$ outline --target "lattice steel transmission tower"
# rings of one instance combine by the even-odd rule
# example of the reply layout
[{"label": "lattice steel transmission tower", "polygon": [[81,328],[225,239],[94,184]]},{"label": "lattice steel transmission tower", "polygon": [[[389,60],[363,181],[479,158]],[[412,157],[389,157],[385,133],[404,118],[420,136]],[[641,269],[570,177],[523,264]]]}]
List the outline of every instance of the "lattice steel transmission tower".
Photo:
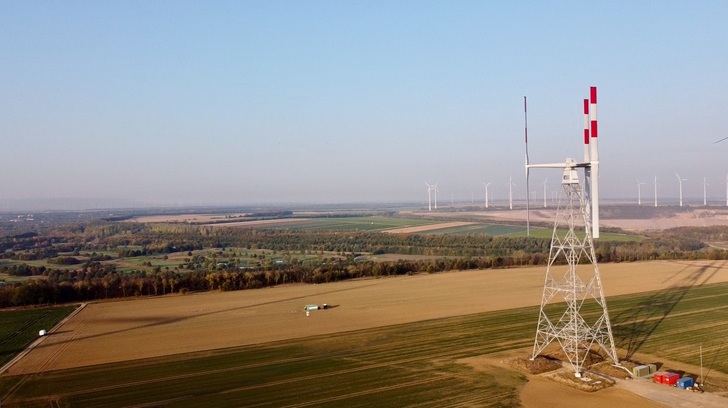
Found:
[{"label": "lattice steel transmission tower", "polygon": [[[553,233],[535,340],[531,359],[535,359],[554,340],[558,341],[566,357],[572,365],[576,376],[580,376],[589,353],[600,348],[615,365],[619,365],[593,244],[593,239],[599,238],[599,165],[597,113],[597,87],[590,87],[590,99],[584,99],[584,159],[581,163],[569,158],[563,163],[529,164],[526,100],[524,96],[526,159],[527,213],[529,209],[528,185],[529,169],[534,168],[557,168],[563,170],[562,181],[564,201],[559,203]],[[579,184],[578,168],[584,169],[584,187]],[[530,233],[530,217],[527,217],[527,229]]]},{"label": "lattice steel transmission tower", "polygon": [[[580,376],[589,353],[595,349],[601,349],[614,364],[618,363],[608,312],[595,254],[591,230],[590,207],[583,194],[575,167],[565,167],[562,183],[564,198],[559,203],[553,231],[550,252],[546,274],[532,359],[536,357],[550,344],[555,340],[559,343],[566,357],[572,365],[576,376]],[[572,160],[565,165],[576,163]]]}]

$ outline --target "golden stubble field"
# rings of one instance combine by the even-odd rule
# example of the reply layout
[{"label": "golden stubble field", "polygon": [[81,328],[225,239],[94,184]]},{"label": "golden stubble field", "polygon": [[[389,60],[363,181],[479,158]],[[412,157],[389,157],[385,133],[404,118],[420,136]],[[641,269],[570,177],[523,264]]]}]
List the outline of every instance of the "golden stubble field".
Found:
[{"label": "golden stubble field", "polygon": [[[538,267],[494,270],[479,270],[349,281],[318,285],[290,285],[264,289],[221,293],[215,292],[121,301],[91,303],[59,328],[8,370],[7,374],[18,374],[124,361],[143,358],[253,344],[432,319],[535,305],[540,303],[545,268]],[[722,261],[694,262],[609,263],[599,267],[606,295],[610,296],[655,290],[688,284],[695,285],[728,281],[728,263]],[[303,306],[311,303],[333,305],[331,309],[314,311],[307,317]]]}]

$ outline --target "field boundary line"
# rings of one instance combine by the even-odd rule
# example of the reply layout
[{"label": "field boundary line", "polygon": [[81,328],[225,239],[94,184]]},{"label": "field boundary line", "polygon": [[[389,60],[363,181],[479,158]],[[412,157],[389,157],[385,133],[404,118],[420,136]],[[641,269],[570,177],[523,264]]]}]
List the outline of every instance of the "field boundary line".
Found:
[{"label": "field boundary line", "polygon": [[0,375],[6,373],[15,363],[27,355],[34,348],[44,341],[46,337],[57,330],[66,322],[82,310],[88,303],[82,303],[78,308],[71,313],[49,330],[47,332],[46,336],[39,337],[35,340],[22,351],[7,363],[0,368]]}]

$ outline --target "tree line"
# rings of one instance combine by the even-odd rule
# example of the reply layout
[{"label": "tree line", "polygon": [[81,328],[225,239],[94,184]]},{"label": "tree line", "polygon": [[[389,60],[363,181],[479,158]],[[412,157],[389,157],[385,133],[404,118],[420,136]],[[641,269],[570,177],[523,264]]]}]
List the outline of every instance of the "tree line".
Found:
[{"label": "tree line", "polygon": [[[502,268],[531,265],[546,265],[551,239],[479,235],[410,235],[360,231],[332,232],[228,228],[180,225],[149,225],[130,223],[95,223],[59,227],[42,233],[7,236],[0,239],[0,244],[5,250],[0,257],[16,262],[0,268],[0,272],[17,276],[37,276],[22,283],[0,283],[0,307],[72,302],[121,297],[153,296],[194,291],[251,289],[290,283],[323,283],[355,278],[438,272],[454,270]],[[635,242],[599,241],[594,245],[598,262],[628,262],[648,260],[693,259],[728,259],[728,252],[705,244],[728,236],[728,227],[712,227],[705,229],[673,229]],[[306,260],[289,255],[284,263],[260,262],[254,266],[233,262],[219,263],[214,255],[193,255],[192,251],[207,248],[224,249],[228,247],[277,251],[289,254],[306,252],[337,255]],[[114,251],[118,259],[147,255],[186,252],[191,257],[177,267],[157,267],[121,272],[101,251]],[[434,258],[412,260],[406,259],[385,262],[368,260],[359,254],[430,255]],[[95,251],[83,263],[73,256],[82,251]],[[58,267],[29,265],[26,261],[40,259]]]}]

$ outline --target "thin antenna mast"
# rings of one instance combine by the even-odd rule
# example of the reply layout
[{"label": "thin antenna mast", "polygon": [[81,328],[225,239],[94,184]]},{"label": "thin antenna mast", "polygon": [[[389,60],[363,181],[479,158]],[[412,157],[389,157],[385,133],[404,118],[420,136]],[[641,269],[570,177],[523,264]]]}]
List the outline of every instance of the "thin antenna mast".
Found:
[{"label": "thin antenna mast", "polygon": [[699,382],[700,387],[702,387],[704,382],[703,369],[703,359],[702,346],[702,342],[700,345],[700,366],[701,364],[700,384]]},{"label": "thin antenna mast", "polygon": [[529,176],[529,167],[528,144],[527,121],[527,99],[524,95],[524,127],[525,149],[525,160],[526,182],[526,191],[527,195],[526,199],[527,213],[527,236],[530,236],[530,199]]},{"label": "thin antenna mast", "polygon": [[[583,133],[584,137],[584,163],[590,163],[591,161],[590,130],[590,106],[589,99],[584,99],[583,102],[584,124],[584,129]],[[584,167],[584,195],[587,203],[591,203],[591,167]]]}]

